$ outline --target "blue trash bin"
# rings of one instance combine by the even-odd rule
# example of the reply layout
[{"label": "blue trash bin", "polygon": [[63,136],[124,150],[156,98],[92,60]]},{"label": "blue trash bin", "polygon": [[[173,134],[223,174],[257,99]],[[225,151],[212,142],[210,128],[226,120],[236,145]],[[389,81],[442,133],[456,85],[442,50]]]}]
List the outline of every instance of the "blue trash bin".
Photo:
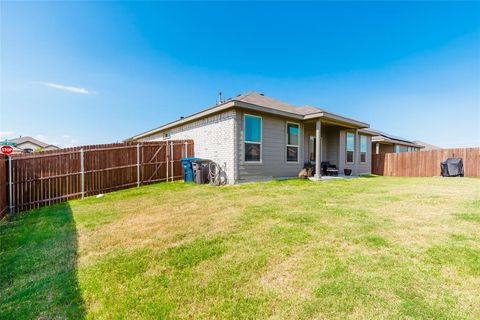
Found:
[{"label": "blue trash bin", "polygon": [[182,166],[183,170],[184,180],[186,182],[194,182],[194,175],[192,166],[191,161],[194,160],[201,160],[198,158],[193,157],[189,157],[187,158],[182,158],[181,161]]}]

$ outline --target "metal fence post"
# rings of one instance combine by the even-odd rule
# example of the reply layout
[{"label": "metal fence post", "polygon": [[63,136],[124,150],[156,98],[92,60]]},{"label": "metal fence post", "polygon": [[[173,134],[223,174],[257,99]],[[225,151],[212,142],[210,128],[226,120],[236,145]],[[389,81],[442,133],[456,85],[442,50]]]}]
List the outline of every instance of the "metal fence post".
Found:
[{"label": "metal fence post", "polygon": [[169,179],[168,175],[169,171],[168,169],[169,165],[168,159],[169,161],[169,154],[168,141],[166,141],[165,158],[166,175],[166,180],[164,181],[168,182],[168,177]]},{"label": "metal fence post", "polygon": [[8,167],[9,185],[9,212],[12,213],[14,212],[13,193],[13,188],[12,165],[12,157],[10,156],[8,156]]},{"label": "metal fence post", "polygon": [[173,183],[174,179],[174,160],[173,156],[174,152],[174,148],[173,141],[170,145],[170,149],[171,151],[170,156],[171,176],[171,180]]},{"label": "metal fence post", "polygon": [[84,150],[82,147],[80,150],[80,170],[81,176],[81,196],[82,200],[84,198],[85,190],[85,181],[84,162]]},{"label": "metal fence post", "polygon": [[140,185],[140,144],[137,144],[136,147],[137,165],[137,187],[141,186]]}]

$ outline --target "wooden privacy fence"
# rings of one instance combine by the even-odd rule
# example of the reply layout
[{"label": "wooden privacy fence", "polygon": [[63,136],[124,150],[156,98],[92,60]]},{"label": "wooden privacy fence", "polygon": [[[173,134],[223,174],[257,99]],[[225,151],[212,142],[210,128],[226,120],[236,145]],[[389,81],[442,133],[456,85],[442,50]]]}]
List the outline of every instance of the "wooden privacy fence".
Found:
[{"label": "wooden privacy fence", "polygon": [[440,163],[448,158],[463,158],[465,176],[480,176],[480,148],[460,148],[458,149],[443,149],[424,151],[397,153],[375,154],[372,157],[372,173],[387,176],[406,176],[415,177],[440,176]]},{"label": "wooden privacy fence", "polygon": [[7,165],[8,157],[0,154],[0,219],[7,213],[8,207],[8,196],[7,171]]},{"label": "wooden privacy fence", "polygon": [[0,184],[2,188],[0,200],[2,215],[6,212],[5,208],[8,207],[10,212],[19,212],[68,200],[156,182],[178,180],[183,178],[180,159],[184,157],[190,157],[194,155],[193,140],[175,140],[173,141],[125,143],[85,146],[52,151],[48,151],[36,154],[23,154],[15,155],[0,160]]}]

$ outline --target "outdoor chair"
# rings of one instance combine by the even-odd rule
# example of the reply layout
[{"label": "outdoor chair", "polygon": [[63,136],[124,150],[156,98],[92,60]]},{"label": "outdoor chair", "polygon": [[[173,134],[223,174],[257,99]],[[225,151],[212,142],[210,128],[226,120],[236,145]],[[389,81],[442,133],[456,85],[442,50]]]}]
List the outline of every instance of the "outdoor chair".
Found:
[{"label": "outdoor chair", "polygon": [[323,161],[322,163],[321,161],[322,175],[329,176],[337,176],[338,174],[338,170],[336,166],[337,165],[330,164],[330,162],[328,161]]}]

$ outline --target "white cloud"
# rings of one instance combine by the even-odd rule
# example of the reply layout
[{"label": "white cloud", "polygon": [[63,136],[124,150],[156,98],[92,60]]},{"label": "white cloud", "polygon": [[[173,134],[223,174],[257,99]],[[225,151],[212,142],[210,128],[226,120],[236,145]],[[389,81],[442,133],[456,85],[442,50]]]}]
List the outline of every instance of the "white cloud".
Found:
[{"label": "white cloud", "polygon": [[66,147],[70,147],[77,146],[79,142],[77,139],[68,134],[62,134],[60,138],[58,144],[59,146]]},{"label": "white cloud", "polygon": [[10,137],[14,135],[14,132],[12,131],[0,131],[0,138],[2,137],[6,138]]},{"label": "white cloud", "polygon": [[43,142],[44,142],[49,139],[48,138],[48,137],[44,135],[40,134],[38,134],[34,136],[34,138]]},{"label": "white cloud", "polygon": [[36,135],[32,135],[35,139],[39,140],[48,144],[51,144],[62,148],[67,147],[79,146],[79,140],[71,135],[67,134],[55,135],[51,135],[47,136],[43,134],[34,134]]},{"label": "white cloud", "polygon": [[47,82],[41,82],[43,81],[39,82],[39,83],[49,87],[74,93],[85,94],[90,95],[88,94],[96,93],[85,88],[76,87],[68,86]]}]

